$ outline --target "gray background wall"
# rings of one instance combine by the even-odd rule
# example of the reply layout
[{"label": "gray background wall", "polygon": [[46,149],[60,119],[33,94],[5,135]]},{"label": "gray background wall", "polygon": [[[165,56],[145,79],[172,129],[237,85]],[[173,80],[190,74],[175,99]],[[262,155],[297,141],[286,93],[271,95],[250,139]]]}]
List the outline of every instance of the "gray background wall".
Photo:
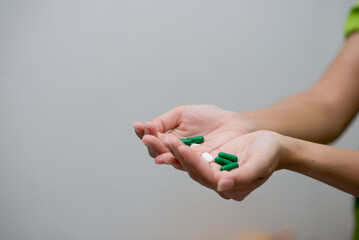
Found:
[{"label": "gray background wall", "polygon": [[[187,104],[214,104],[226,109],[242,111],[264,107],[290,94],[307,89],[321,76],[343,43],[343,24],[352,1],[286,1],[282,0],[260,1],[168,1],[0,1],[0,239],[157,239],[223,239],[256,229],[274,231],[289,227],[296,229],[300,239],[349,239],[352,228],[352,196],[301,175],[287,171],[278,172],[265,184],[242,202],[226,201],[193,181],[184,173],[167,166],[156,166],[133,132],[132,123],[137,120],[146,121],[178,105]],[[359,121],[355,121],[334,145],[352,149],[358,149]]]}]

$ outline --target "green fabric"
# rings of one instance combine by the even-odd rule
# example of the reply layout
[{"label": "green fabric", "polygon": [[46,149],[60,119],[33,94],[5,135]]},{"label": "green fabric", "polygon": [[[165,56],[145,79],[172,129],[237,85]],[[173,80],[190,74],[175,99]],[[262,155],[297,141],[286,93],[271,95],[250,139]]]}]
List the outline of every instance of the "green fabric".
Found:
[{"label": "green fabric", "polygon": [[[345,37],[347,38],[348,36],[354,32],[359,31],[359,2],[356,2],[352,8],[345,25]],[[359,240],[359,198],[355,198],[354,209],[354,219],[355,219],[353,236],[352,240]]]},{"label": "green fabric", "polygon": [[345,26],[345,37],[347,37],[351,34],[356,31],[359,31],[359,2],[356,2],[351,10],[351,11],[347,19]]},{"label": "green fabric", "polygon": [[352,240],[359,240],[359,198],[356,198],[355,201],[355,215],[354,213],[355,217],[356,225],[354,231]]}]

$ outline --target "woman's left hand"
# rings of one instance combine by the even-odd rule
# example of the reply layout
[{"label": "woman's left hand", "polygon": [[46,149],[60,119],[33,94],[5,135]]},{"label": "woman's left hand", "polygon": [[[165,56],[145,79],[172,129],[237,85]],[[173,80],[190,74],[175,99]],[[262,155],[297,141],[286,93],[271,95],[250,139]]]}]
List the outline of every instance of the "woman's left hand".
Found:
[{"label": "woman's left hand", "polygon": [[204,186],[214,190],[220,194],[223,198],[241,201],[255,189],[264,183],[271,175],[274,171],[282,168],[280,163],[281,153],[280,135],[276,133],[268,131],[257,131],[234,138],[208,153],[215,157],[221,152],[224,152],[238,156],[239,167],[230,171],[220,171],[220,165],[216,163],[209,163],[201,157],[202,153],[193,148],[187,146],[174,136],[166,136],[163,140],[164,145],[167,147],[188,173],[190,177]]}]

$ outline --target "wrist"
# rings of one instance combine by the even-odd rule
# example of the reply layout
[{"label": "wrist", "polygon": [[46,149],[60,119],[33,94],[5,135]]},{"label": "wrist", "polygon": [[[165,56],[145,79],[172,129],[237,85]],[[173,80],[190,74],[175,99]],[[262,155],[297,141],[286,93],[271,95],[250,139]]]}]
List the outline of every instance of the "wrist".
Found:
[{"label": "wrist", "polygon": [[298,157],[302,147],[299,140],[287,136],[281,135],[280,136],[280,140],[281,152],[278,166],[279,165],[280,169],[284,169],[289,170],[296,171],[298,164],[301,161],[298,161]]},{"label": "wrist", "polygon": [[256,129],[254,125],[254,123],[251,119],[248,114],[248,112],[243,112],[239,113],[237,112],[233,112],[233,114],[234,118],[238,120],[240,123],[240,124],[244,126],[246,130],[246,133],[249,133],[254,132],[261,129]]}]

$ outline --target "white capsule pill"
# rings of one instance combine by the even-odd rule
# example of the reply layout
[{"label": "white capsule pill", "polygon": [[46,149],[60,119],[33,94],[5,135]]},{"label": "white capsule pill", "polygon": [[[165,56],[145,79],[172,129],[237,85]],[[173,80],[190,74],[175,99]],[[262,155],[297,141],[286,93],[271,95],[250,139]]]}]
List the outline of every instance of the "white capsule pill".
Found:
[{"label": "white capsule pill", "polygon": [[202,155],[202,156],[206,161],[211,162],[214,160],[213,156],[211,156],[208,152],[204,152]]},{"label": "white capsule pill", "polygon": [[201,144],[193,143],[189,146],[192,147],[196,146]]}]

